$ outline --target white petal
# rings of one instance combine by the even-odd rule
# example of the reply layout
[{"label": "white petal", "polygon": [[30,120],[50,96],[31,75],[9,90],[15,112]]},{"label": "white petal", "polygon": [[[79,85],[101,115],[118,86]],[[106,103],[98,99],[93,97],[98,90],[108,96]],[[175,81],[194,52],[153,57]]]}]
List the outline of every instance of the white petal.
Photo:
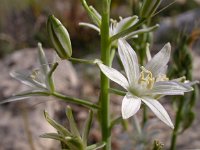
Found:
[{"label": "white petal", "polygon": [[81,22],[80,21],[79,26],[83,26],[93,29],[99,33],[100,33],[100,29],[95,25],[89,23]]},{"label": "white petal", "polygon": [[185,84],[189,86],[192,86],[196,84],[199,84],[199,82],[200,81],[196,80],[191,82],[190,81],[186,83]]},{"label": "white petal", "polygon": [[160,70],[158,75],[166,75],[167,73],[168,65],[165,66],[161,69]]},{"label": "white petal", "polygon": [[153,112],[158,118],[173,129],[174,127],[172,122],[166,110],[165,109],[157,100],[148,98],[143,98],[142,100]]},{"label": "white petal", "polygon": [[163,70],[163,66],[164,68],[167,64],[170,58],[171,47],[169,43],[167,43],[152,59],[146,64],[145,68],[150,71],[151,71],[154,77],[155,77]]},{"label": "white petal", "polygon": [[122,102],[122,109],[121,107],[122,114],[122,118],[125,119],[126,119],[134,115],[139,109],[141,105],[141,99],[132,95],[129,93],[127,93]]},{"label": "white petal", "polygon": [[129,86],[129,84],[127,80],[120,72],[116,70],[101,63],[97,63],[103,73],[111,80],[117,83],[127,90]]},{"label": "white petal", "polygon": [[128,80],[130,84],[134,84],[138,82],[137,81],[139,77],[139,66],[137,56],[135,52],[131,47],[124,39],[120,39],[118,44],[118,49],[119,55],[124,67]]},{"label": "white petal", "polygon": [[14,71],[10,73],[10,76],[18,80],[24,84],[31,87],[35,88],[36,87],[43,89],[45,88],[45,85],[34,80],[30,77],[30,73],[26,72],[20,72]]},{"label": "white petal", "polygon": [[128,17],[123,19],[120,21],[119,22],[116,27],[115,32],[116,33],[118,33],[130,27],[131,26],[132,26],[137,23],[139,19],[138,20],[138,16],[131,16],[133,17]]},{"label": "white petal", "polygon": [[194,89],[190,86],[186,84],[178,82],[172,81],[159,81],[161,82],[156,82],[151,90],[147,91],[152,94],[157,94],[172,95],[182,95],[185,93],[183,92],[188,92]]}]

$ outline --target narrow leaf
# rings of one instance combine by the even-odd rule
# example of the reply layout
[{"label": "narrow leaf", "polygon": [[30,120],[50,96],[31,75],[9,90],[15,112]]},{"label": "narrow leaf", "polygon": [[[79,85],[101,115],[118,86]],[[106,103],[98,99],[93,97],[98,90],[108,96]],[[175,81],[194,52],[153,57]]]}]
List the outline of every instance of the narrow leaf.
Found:
[{"label": "narrow leaf", "polygon": [[45,55],[44,51],[42,47],[42,44],[40,43],[38,43],[38,52],[39,60],[42,70],[43,74],[46,75],[47,75],[50,69],[48,63],[48,62]]},{"label": "narrow leaf", "polygon": [[79,130],[78,132],[77,126],[74,119],[71,107],[69,106],[67,106],[66,113],[67,116],[69,121],[70,127],[72,134],[78,137],[80,137]]},{"label": "narrow leaf", "polygon": [[33,96],[50,96],[48,95],[50,94],[45,91],[31,90],[32,91],[27,91],[14,95],[11,97],[7,99],[0,102],[0,105],[6,103],[17,101],[24,100],[29,98]]},{"label": "narrow leaf", "polygon": [[87,140],[89,133],[89,131],[91,127],[93,115],[93,111],[91,109],[89,112],[89,116],[85,123],[85,124],[82,137],[83,141],[84,144],[87,145]]},{"label": "narrow leaf", "polygon": [[86,150],[96,150],[104,147],[106,144],[105,142],[101,142],[101,143],[94,144],[87,147]]},{"label": "narrow leaf", "polygon": [[64,127],[56,122],[55,120],[51,119],[46,111],[44,111],[44,115],[46,120],[60,133],[65,136],[71,136],[71,133]]},{"label": "narrow leaf", "polygon": [[48,73],[47,77],[47,81],[49,89],[52,93],[55,91],[54,82],[53,77],[52,77],[54,72],[56,69],[58,65],[57,61],[56,63],[54,63],[51,69]]}]

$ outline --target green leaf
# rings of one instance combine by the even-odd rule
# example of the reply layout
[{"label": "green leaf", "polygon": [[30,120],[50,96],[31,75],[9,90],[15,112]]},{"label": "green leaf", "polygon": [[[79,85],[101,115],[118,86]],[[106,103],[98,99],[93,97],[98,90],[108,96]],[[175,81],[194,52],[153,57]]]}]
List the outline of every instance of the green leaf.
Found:
[{"label": "green leaf", "polygon": [[58,65],[57,61],[56,63],[54,63],[51,69],[48,73],[47,77],[47,81],[49,89],[51,92],[52,94],[55,90],[54,83],[53,77],[52,77],[54,72],[56,69]]},{"label": "green leaf", "polygon": [[104,147],[106,144],[105,142],[101,142],[101,143],[94,144],[87,147],[86,150],[96,150]]},{"label": "green leaf", "polygon": [[101,26],[101,17],[99,13],[91,6],[88,6],[88,5],[86,1],[87,0],[81,0],[82,4],[86,11],[91,20],[99,27]]},{"label": "green leaf", "polygon": [[18,101],[22,100],[27,99],[33,96],[49,96],[49,93],[46,91],[32,90],[30,91],[26,91],[15,95],[7,99],[0,102],[0,105],[6,103],[17,101]]},{"label": "green leaf", "polygon": [[80,146],[79,141],[78,142],[75,138],[71,137],[66,136],[68,137],[66,137],[60,134],[56,133],[46,133],[40,136],[40,137],[44,138],[48,138],[56,140],[61,141],[65,144],[66,144],[67,147],[69,147],[69,149],[74,150],[82,150]]},{"label": "green leaf", "polygon": [[39,136],[42,138],[47,138],[56,140],[64,142],[66,144],[67,144],[67,140],[64,139],[66,138],[62,135],[57,133],[46,133],[42,135]]},{"label": "green leaf", "polygon": [[77,126],[74,119],[71,107],[69,106],[67,106],[66,113],[67,117],[69,121],[70,127],[70,131],[71,129],[72,134],[80,138],[80,136],[79,132],[77,128]]},{"label": "green leaf", "polygon": [[48,63],[48,62],[45,55],[44,51],[42,47],[42,44],[40,43],[38,43],[38,54],[39,60],[42,70],[43,74],[46,75],[47,75],[50,69]]},{"label": "green leaf", "polygon": [[89,133],[89,131],[91,127],[93,115],[93,111],[91,109],[89,112],[89,116],[85,123],[85,124],[82,137],[83,141],[84,144],[87,145],[87,140]]},{"label": "green leaf", "polygon": [[72,134],[64,127],[55,121],[56,120],[51,119],[46,111],[44,111],[44,115],[46,120],[61,134],[65,136],[72,136]]}]

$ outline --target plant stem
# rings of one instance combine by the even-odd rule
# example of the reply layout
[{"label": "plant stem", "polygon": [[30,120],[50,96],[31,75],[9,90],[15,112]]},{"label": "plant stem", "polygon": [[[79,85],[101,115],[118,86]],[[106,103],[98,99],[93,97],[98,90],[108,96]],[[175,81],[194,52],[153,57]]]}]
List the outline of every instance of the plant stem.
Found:
[{"label": "plant stem", "polygon": [[87,107],[97,109],[100,107],[86,100],[75,98],[64,95],[56,92],[53,93],[51,95],[64,101],[70,102],[86,106]]},{"label": "plant stem", "polygon": [[177,114],[176,117],[175,123],[175,127],[172,134],[171,145],[170,150],[175,150],[176,148],[176,143],[178,131],[181,121],[182,116],[182,112],[184,104],[184,97],[182,97],[178,100],[180,101],[178,108],[178,110],[176,114]]},{"label": "plant stem", "polygon": [[[100,113],[101,117],[101,125],[102,131],[101,129],[102,135],[102,141],[106,143],[105,147],[102,149],[106,150],[110,150],[111,149],[110,122],[110,113],[109,109],[110,105],[109,90],[109,80],[101,71],[101,86],[100,101],[101,109]],[[108,66],[110,65],[110,50],[111,46],[109,34],[109,29],[110,11],[110,0],[103,0],[102,8],[102,12],[101,31],[101,59],[104,64]]]},{"label": "plant stem", "polygon": [[109,93],[118,94],[116,95],[125,96],[126,94],[126,92],[116,89],[112,88],[109,88]]},{"label": "plant stem", "polygon": [[92,60],[87,60],[83,59],[73,58],[72,57],[67,60],[77,63],[91,64],[94,64],[94,61]]}]

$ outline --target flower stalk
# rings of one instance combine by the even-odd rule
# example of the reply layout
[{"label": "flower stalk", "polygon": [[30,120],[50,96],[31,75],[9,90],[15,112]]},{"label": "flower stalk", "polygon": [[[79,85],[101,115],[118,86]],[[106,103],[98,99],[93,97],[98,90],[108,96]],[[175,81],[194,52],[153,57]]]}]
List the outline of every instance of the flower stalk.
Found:
[{"label": "flower stalk", "polygon": [[[106,150],[110,150],[111,148],[110,126],[110,113],[109,109],[110,105],[109,93],[108,90],[110,85],[109,84],[109,80],[101,71],[101,88],[100,99],[101,111],[99,112],[101,117],[102,137],[102,141],[106,143],[106,146],[102,149]],[[110,64],[110,52],[111,46],[109,34],[109,30],[110,12],[110,0],[103,0],[102,9],[102,16],[100,32],[101,32],[101,60],[103,63],[104,64],[109,66]]]}]

